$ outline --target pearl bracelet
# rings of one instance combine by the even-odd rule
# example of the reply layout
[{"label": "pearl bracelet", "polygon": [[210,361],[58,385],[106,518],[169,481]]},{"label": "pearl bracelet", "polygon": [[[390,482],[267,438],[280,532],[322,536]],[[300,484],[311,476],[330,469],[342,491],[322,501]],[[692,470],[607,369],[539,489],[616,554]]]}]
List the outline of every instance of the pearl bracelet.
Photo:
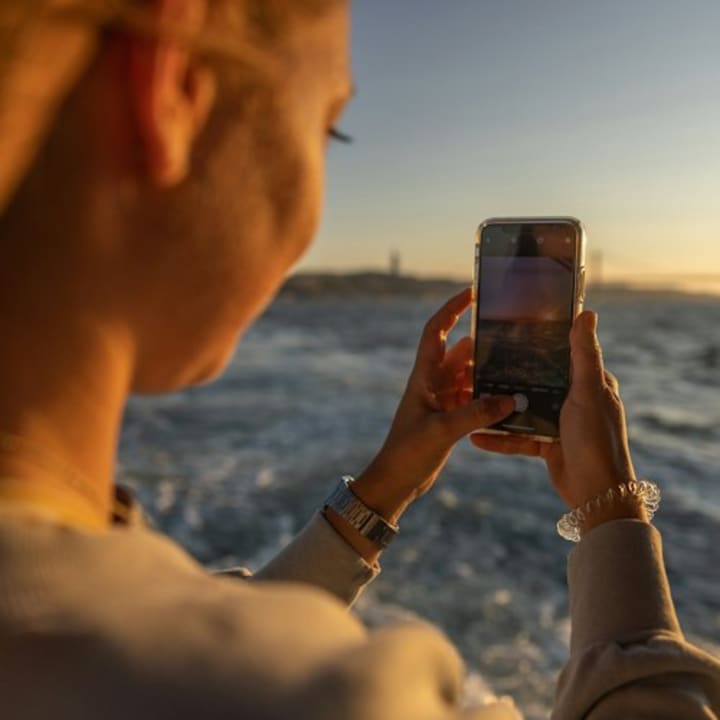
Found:
[{"label": "pearl bracelet", "polygon": [[640,480],[621,484],[593,498],[581,506],[570,511],[562,516],[557,524],[557,531],[560,536],[572,542],[578,542],[581,538],[581,530],[585,521],[596,511],[614,504],[619,500],[634,498],[638,499],[644,504],[649,520],[653,518],[660,504],[661,495],[659,487],[653,482],[646,480]]}]

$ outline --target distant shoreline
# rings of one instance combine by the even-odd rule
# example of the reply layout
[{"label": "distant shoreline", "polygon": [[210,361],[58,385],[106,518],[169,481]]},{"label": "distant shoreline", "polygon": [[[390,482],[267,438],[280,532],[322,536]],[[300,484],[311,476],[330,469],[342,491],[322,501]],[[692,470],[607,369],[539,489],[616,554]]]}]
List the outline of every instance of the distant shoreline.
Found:
[{"label": "distant shoreline", "polygon": [[[408,275],[394,275],[378,272],[322,273],[301,272],[289,277],[282,288],[279,296],[286,299],[303,299],[329,297],[447,297],[470,285],[470,281],[464,282],[458,279],[440,277],[436,278],[419,277]],[[592,300],[657,299],[674,298],[687,301],[720,301],[720,296],[707,292],[695,292],[669,288],[640,287],[619,283],[608,283],[588,287],[588,295]]]},{"label": "distant shoreline", "polygon": [[366,296],[399,297],[436,296],[449,295],[460,291],[471,283],[449,278],[421,278],[405,275],[394,275],[378,272],[355,272],[353,273],[299,273],[288,278],[280,293],[281,297],[301,298],[324,297],[359,297]]}]

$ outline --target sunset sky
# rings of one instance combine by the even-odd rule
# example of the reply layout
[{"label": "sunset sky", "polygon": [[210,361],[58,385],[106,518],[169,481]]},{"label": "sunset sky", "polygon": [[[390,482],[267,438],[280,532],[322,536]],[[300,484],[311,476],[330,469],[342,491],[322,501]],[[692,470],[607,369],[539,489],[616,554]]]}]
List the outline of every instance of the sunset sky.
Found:
[{"label": "sunset sky", "polygon": [[339,126],[356,139],[352,145],[329,148],[329,181],[324,222],[317,242],[300,267],[304,270],[385,268],[392,248],[401,252],[403,270],[417,274],[470,276],[474,226],[492,215],[575,215],[587,226],[590,250],[602,250],[604,278],[650,280],[680,275],[720,274],[720,1],[716,0],[429,0],[357,0],[354,4],[354,68],[358,93]]}]

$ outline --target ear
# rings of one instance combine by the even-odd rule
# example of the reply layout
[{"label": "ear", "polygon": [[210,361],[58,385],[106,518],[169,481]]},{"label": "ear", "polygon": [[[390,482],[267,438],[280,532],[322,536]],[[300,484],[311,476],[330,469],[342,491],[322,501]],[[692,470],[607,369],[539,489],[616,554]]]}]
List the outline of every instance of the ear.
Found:
[{"label": "ear", "polygon": [[174,30],[183,38],[192,38],[203,29],[207,12],[207,0],[149,0],[147,6],[157,26],[172,29],[155,37],[131,37],[127,40],[129,49],[129,82],[134,118],[142,143],[146,168],[151,182],[160,187],[172,187],[183,181],[188,174],[191,154],[196,136],[205,124],[215,99],[215,77],[210,71],[193,64],[191,53],[183,43],[171,39]]}]

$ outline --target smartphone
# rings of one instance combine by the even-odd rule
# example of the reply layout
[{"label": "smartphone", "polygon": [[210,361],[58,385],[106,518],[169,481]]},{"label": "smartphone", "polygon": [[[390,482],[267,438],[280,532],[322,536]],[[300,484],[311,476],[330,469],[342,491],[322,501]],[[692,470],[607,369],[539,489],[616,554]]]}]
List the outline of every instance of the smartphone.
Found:
[{"label": "smartphone", "polygon": [[490,433],[518,434],[545,441],[551,441],[559,436],[559,418],[562,405],[569,389],[571,372],[569,335],[574,318],[582,310],[585,288],[585,230],[576,218],[497,218],[484,221],[476,231],[472,331],[474,346],[474,398],[495,394],[512,395],[515,400],[515,413],[485,431]]}]

